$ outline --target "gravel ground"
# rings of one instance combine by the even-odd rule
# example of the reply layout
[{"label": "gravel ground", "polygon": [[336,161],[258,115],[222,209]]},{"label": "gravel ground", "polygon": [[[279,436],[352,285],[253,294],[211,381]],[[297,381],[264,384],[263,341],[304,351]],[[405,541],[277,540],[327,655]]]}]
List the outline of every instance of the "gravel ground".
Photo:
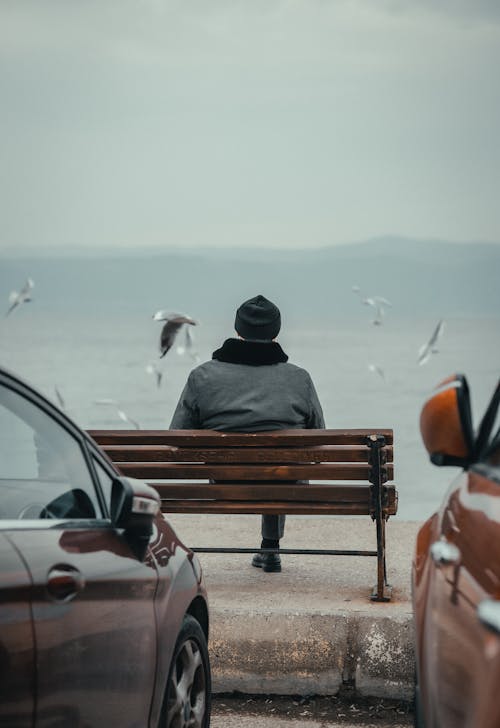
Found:
[{"label": "gravel ground", "polygon": [[211,728],[272,728],[296,728],[299,724],[309,728],[355,728],[363,726],[367,728],[406,728],[413,725],[413,715],[409,703],[372,698],[362,699],[353,697],[347,688],[341,696],[326,697],[316,696],[297,697],[232,695],[218,695],[213,697],[213,714]]}]

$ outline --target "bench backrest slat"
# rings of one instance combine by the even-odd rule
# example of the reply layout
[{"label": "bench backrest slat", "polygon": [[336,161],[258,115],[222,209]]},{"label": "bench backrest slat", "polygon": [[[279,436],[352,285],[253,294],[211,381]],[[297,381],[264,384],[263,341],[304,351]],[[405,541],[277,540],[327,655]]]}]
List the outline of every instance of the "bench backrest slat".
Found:
[{"label": "bench backrest slat", "polygon": [[[304,447],[228,447],[210,448],[164,445],[125,445],[103,445],[102,449],[114,462],[168,462],[205,463],[253,463],[268,464],[277,463],[332,462],[367,462],[371,451],[364,445],[323,445]],[[393,462],[393,447],[388,445],[385,449],[387,462]]]},{"label": "bench backrest slat", "polygon": [[[348,500],[354,502],[366,500],[368,485],[339,487],[335,494],[328,486],[316,485],[302,485],[281,483],[271,485],[259,483],[248,485],[229,483],[217,483],[211,485],[210,491],[213,499],[232,500],[282,500],[288,498],[295,500],[317,500],[327,502],[332,502],[336,500]],[[162,499],[173,498],[207,498],[206,491],[203,485],[192,483],[169,483],[156,486]]]},{"label": "bench backrest slat", "polygon": [[[162,502],[162,512],[169,514],[174,513],[241,514],[261,514],[278,515],[284,513],[288,515],[344,515],[361,516],[372,515],[365,504],[345,503],[333,504],[328,502],[286,501],[254,502],[230,500],[232,501],[210,500],[202,501],[194,499],[188,500],[187,499]],[[395,511],[387,511],[387,515],[393,515]]]},{"label": "bench backrest slat", "polygon": [[302,429],[286,430],[279,430],[263,433],[230,433],[202,430],[92,430],[88,431],[91,437],[100,445],[132,445],[143,444],[156,445],[237,447],[241,446],[270,447],[324,445],[365,445],[367,437],[375,433],[384,436],[387,445],[393,444],[393,433],[392,429],[376,428],[370,429],[337,429],[315,430]]},{"label": "bench backrest slat", "polygon": [[[335,490],[324,484],[305,485],[297,484],[276,483],[270,484],[254,483],[248,485],[239,483],[216,483],[210,485],[210,495],[211,499],[232,500],[266,501],[279,500],[314,500],[325,502],[350,502],[355,503],[366,502],[370,496],[370,484],[357,485],[347,484],[337,484]],[[162,500],[195,498],[208,499],[207,490],[204,484],[179,482],[173,483],[150,484],[157,489]]]},{"label": "bench backrest slat", "polygon": [[[250,464],[234,465],[222,465],[182,463],[141,463],[117,462],[116,465],[124,475],[144,479],[185,479],[246,480],[254,481],[263,480],[326,480],[354,480],[363,481],[369,478],[370,465],[366,463],[344,463],[267,466]],[[392,465],[387,465],[388,478],[392,479]]]}]

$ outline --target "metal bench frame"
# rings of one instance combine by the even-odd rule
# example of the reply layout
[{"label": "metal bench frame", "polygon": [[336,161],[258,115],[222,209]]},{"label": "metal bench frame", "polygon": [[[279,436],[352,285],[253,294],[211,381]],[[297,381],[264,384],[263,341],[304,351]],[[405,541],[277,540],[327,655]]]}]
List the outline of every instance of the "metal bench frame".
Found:
[{"label": "metal bench frame", "polygon": [[[270,553],[316,555],[368,556],[377,557],[377,582],[371,594],[372,601],[390,601],[392,590],[387,581],[385,527],[388,517],[397,513],[397,492],[394,485],[388,483],[393,474],[393,431],[388,429],[352,430],[283,430],[264,433],[227,433],[204,430],[167,431],[115,430],[93,430],[88,432],[123,475],[145,479],[160,492],[163,513],[229,513],[333,515],[369,515],[376,524],[376,550],[326,549],[303,549],[215,548],[195,546],[191,550],[202,553]],[[331,481],[327,483],[300,483],[301,480]],[[340,479],[355,480],[356,485],[339,483]]]}]

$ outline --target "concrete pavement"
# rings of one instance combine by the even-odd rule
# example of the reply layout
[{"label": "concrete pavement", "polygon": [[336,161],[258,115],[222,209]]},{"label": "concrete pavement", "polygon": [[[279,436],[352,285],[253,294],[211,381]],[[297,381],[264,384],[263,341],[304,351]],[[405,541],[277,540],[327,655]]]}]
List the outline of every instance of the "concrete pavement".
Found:
[{"label": "concrete pavement", "polygon": [[[376,579],[376,559],[372,557],[314,556],[283,555],[281,573],[266,573],[251,566],[249,555],[199,554],[208,588],[211,614],[210,649],[215,693],[239,692],[249,694],[309,695],[336,695],[344,684],[353,685],[358,695],[408,700],[412,699],[414,662],[412,613],[410,597],[410,567],[418,524],[414,522],[401,522],[394,516],[387,524],[387,564],[389,580],[393,587],[393,600],[389,603],[373,603],[368,599]],[[298,517],[288,517],[282,548],[325,548],[376,549],[375,526],[369,518]],[[260,545],[260,516],[184,515],[175,514],[168,518],[188,546],[228,546],[251,547]]]}]

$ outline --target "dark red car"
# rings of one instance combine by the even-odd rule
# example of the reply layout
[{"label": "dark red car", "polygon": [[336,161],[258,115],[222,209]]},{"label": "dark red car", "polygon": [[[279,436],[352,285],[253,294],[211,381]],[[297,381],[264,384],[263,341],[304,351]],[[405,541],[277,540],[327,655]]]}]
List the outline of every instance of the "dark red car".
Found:
[{"label": "dark red car", "polygon": [[423,525],[418,534],[413,565],[412,581],[416,639],[417,685],[416,694],[416,726],[428,728],[500,728],[500,524],[500,433],[495,424],[500,398],[500,382],[477,431],[473,433],[468,384],[464,376],[456,374],[444,382],[423,407],[420,424],[423,439],[432,461],[438,466],[453,465],[464,468],[448,490],[438,511]]},{"label": "dark red car", "polygon": [[210,720],[210,668],[207,648],[208,630],[207,599],[199,562],[192,552],[183,545],[160,512],[157,492],[142,482],[121,477],[91,439],[50,402],[11,373],[0,368],[0,725],[10,728],[36,726],[75,728],[113,726],[124,728],[208,728]]}]

